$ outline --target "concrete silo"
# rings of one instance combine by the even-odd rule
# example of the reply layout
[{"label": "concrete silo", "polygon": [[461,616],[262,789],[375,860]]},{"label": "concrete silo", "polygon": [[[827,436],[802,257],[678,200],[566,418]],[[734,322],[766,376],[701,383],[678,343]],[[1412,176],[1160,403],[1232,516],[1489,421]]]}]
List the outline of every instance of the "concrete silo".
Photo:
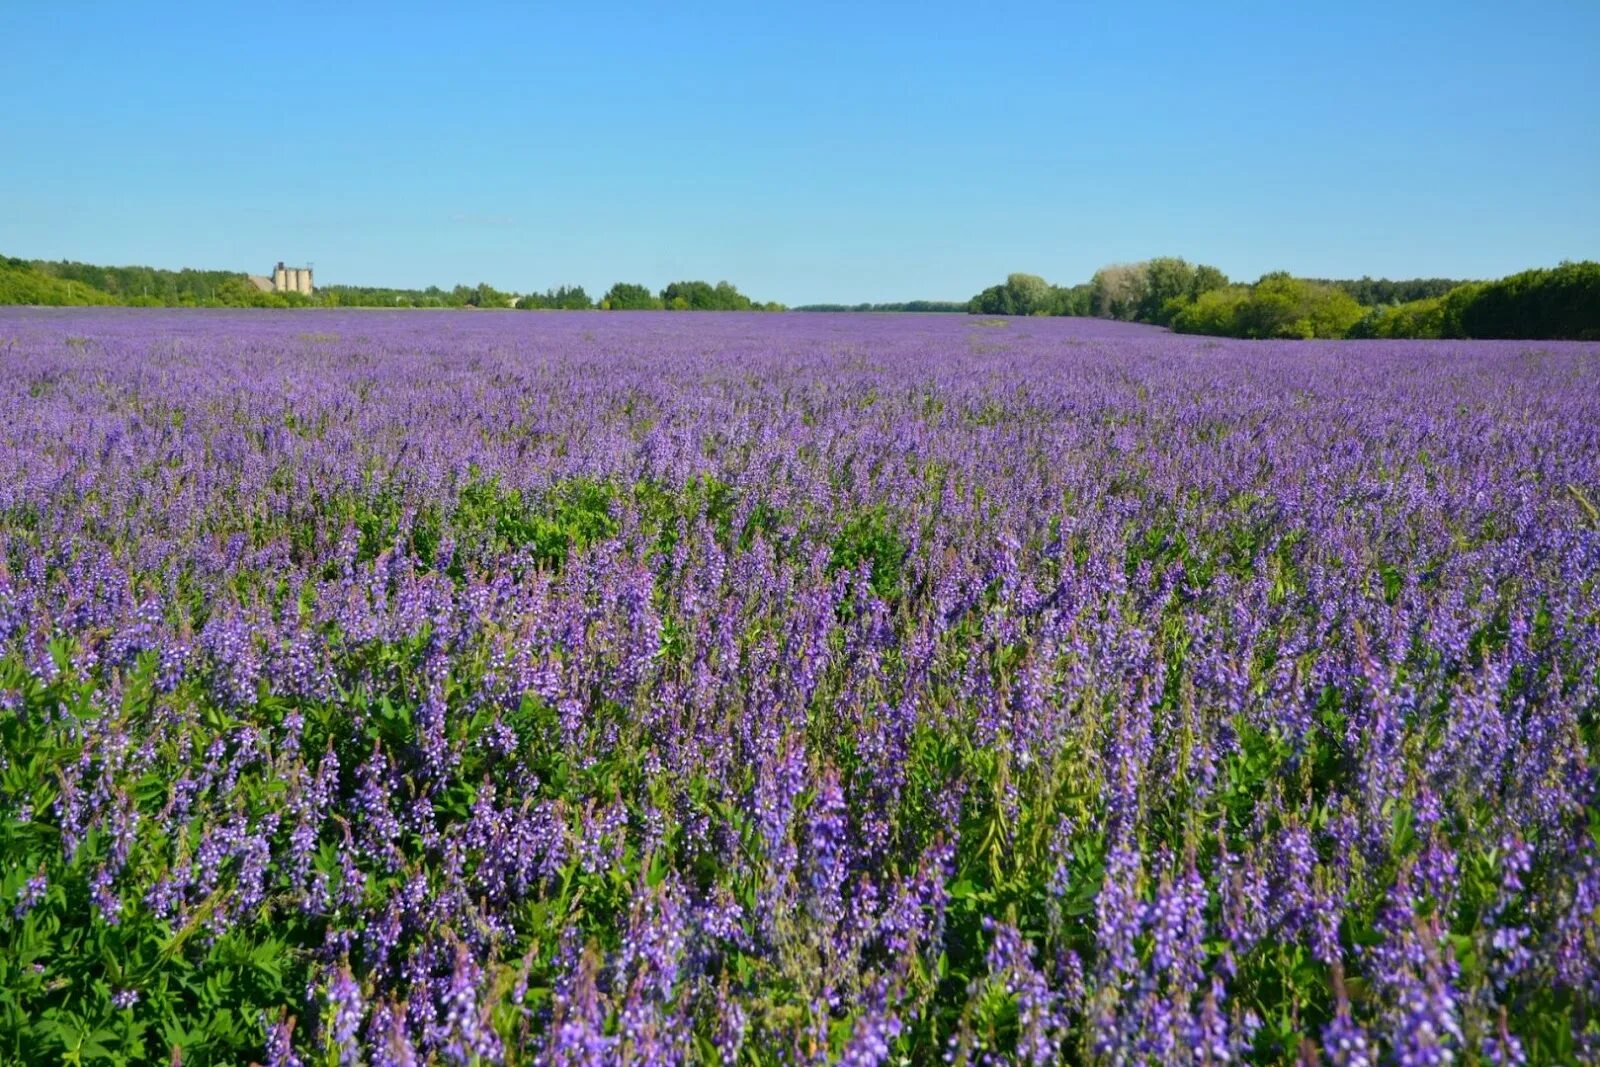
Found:
[{"label": "concrete silo", "polygon": [[311,267],[287,267],[281,260],[273,270],[271,285],[274,292],[293,292],[309,296],[313,294],[313,276]]}]

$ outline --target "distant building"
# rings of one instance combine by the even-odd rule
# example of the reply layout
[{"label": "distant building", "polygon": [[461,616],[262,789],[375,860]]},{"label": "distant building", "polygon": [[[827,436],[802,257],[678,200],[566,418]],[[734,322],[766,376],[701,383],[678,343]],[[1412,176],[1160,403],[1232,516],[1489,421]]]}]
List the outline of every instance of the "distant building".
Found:
[{"label": "distant building", "polygon": [[261,276],[247,275],[248,279],[258,290],[266,292],[294,292],[309,296],[313,293],[313,276],[311,267],[287,267],[281,261],[275,266],[271,279]]}]

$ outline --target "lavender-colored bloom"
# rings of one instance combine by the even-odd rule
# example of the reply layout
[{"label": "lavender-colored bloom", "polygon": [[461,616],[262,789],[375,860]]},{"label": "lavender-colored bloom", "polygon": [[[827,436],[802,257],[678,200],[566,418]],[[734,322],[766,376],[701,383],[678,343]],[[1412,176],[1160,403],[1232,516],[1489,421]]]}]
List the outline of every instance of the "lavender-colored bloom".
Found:
[{"label": "lavender-colored bloom", "polygon": [[498,1061],[503,1053],[500,1040],[489,1024],[486,1007],[479,1004],[481,972],[465,945],[456,945],[453,971],[444,994],[445,1012],[440,1039],[440,1046],[446,1061],[464,1064]]},{"label": "lavender-colored bloom", "polygon": [[564,1067],[602,1067],[617,1040],[606,1032],[606,1010],[597,984],[599,961],[592,951],[568,944],[566,970],[558,979],[554,992],[552,1017],[542,1053],[547,1062]]},{"label": "lavender-colored bloom", "polygon": [[324,1034],[323,1041],[325,1048],[336,1051],[341,1064],[348,1065],[360,1063],[360,1056],[356,1039],[364,1014],[364,999],[347,965],[339,965],[328,978],[325,994]]},{"label": "lavender-colored bloom", "polygon": [[892,1043],[900,1034],[903,1026],[897,1016],[887,1013],[881,1004],[875,1003],[868,1006],[857,1019],[850,1038],[838,1060],[840,1067],[877,1067],[889,1058],[892,1048]]},{"label": "lavender-colored bloom", "polygon": [[808,814],[808,852],[809,906],[818,918],[829,923],[837,923],[843,917],[843,903],[841,895],[850,862],[849,830],[843,795],[837,775],[830,770],[824,772]]},{"label": "lavender-colored bloom", "polygon": [[304,1062],[295,1052],[292,1039],[295,1021],[290,1017],[279,1021],[270,1021],[266,1023],[267,1036],[265,1050],[265,1067],[304,1067]]},{"label": "lavender-colored bloom", "polygon": [[[526,316],[6,310],[0,317],[0,799],[19,847],[0,870],[12,926],[64,923],[53,945],[116,944],[83,924],[163,925],[190,966],[233,938],[280,943],[315,976],[308,1005],[261,1004],[267,1061],[680,1063],[696,1059],[924,1061],[948,1051],[962,1062],[1234,1062],[1297,1052],[1253,1044],[1261,1012],[1295,1020],[1325,1064],[1538,1059],[1570,1033],[1573,1058],[1597,1058],[1588,1025],[1600,1000],[1600,853],[1592,835],[1600,620],[1600,407],[1594,343],[1234,341],[1099,320],[824,316]],[[1304,1004],[1271,1003],[1284,967],[1352,974],[1351,994],[1294,980]],[[136,961],[99,960],[119,1004],[135,992]],[[54,990],[53,959],[18,977]]]},{"label": "lavender-colored bloom", "polygon": [[29,877],[19,892],[13,910],[13,918],[21,918],[44,900],[49,884],[47,876],[43,872]]},{"label": "lavender-colored bloom", "polygon": [[365,1045],[370,1067],[417,1067],[420,1061],[406,1027],[406,1003],[401,1001],[381,1003],[373,1007],[367,1028]]},{"label": "lavender-colored bloom", "polygon": [[1015,927],[986,919],[985,926],[993,937],[987,953],[987,964],[992,980],[999,982],[1006,992],[1016,998],[1021,1031],[1017,1052],[1024,1062],[1040,1067],[1057,1061],[1068,1022],[1057,994],[1050,986],[1046,976],[1037,969],[1030,950]]},{"label": "lavender-colored bloom", "polygon": [[1335,1011],[1333,1017],[1321,1031],[1323,1053],[1334,1067],[1375,1067],[1378,1061],[1376,1048],[1365,1029],[1353,1019],[1342,966],[1336,962],[1333,967],[1332,977],[1335,996]]},{"label": "lavender-colored bloom", "polygon": [[1484,1062],[1501,1067],[1518,1067],[1528,1062],[1527,1055],[1521,1040],[1509,1030],[1506,1009],[1501,1006],[1494,1032],[1483,1039],[1481,1052]]}]

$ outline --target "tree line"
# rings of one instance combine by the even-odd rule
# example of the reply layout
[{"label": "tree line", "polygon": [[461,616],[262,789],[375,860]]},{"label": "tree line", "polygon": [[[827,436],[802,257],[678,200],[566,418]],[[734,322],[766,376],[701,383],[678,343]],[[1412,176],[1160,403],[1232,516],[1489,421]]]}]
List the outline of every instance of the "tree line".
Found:
[{"label": "tree line", "polygon": [[770,311],[785,310],[780,303],[754,301],[728,282],[677,281],[656,292],[639,283],[618,282],[597,300],[591,297],[582,285],[563,285],[521,295],[499,291],[483,282],[475,287],[459,286],[448,292],[436,289],[421,291],[420,296],[406,290],[375,290],[344,286],[328,286],[322,292],[330,298],[337,298],[343,306],[395,306],[495,307],[528,310],[689,310],[712,311]]},{"label": "tree line", "polygon": [[187,269],[175,271],[140,266],[109,267],[73,262],[0,257],[0,304],[244,307],[310,307],[515,308],[531,310],[785,310],[782,304],[752,300],[729,282],[677,281],[656,292],[638,284],[618,282],[597,301],[580,285],[565,285],[523,294],[501,291],[486,283],[417,289],[345,285],[322,285],[312,294],[268,292],[256,288],[245,273]]},{"label": "tree line", "polygon": [[970,301],[913,300],[900,302],[874,303],[861,303],[850,305],[833,303],[802,305],[791,310],[806,312],[851,313],[967,313],[970,308]]},{"label": "tree line", "polygon": [[[1488,282],[1445,279],[1308,279],[1272,271],[1252,283],[1234,283],[1216,267],[1160,256],[1148,261],[1102,267],[1088,282],[1062,287],[1033,274],[1015,273],[965,302],[943,301],[806,305],[806,311],[965,312],[987,315],[1090,316],[1166,326],[1178,332],[1247,338],[1453,338],[1600,339],[1600,262],[1569,262]],[[0,257],[0,304],[250,307],[331,307],[518,308],[528,310],[688,310],[719,311],[784,310],[780,303],[754,301],[728,282],[676,281],[657,291],[637,283],[618,282],[596,301],[579,285],[565,285],[519,295],[484,284],[420,289],[327,285],[310,295],[259,291],[243,273],[186,269],[178,271]]]},{"label": "tree line", "polygon": [[107,267],[68,261],[43,261],[0,256],[0,304],[38,304],[60,306],[114,305],[133,306],[289,307],[310,305],[314,300],[298,293],[265,293],[257,290],[243,273],[187,269],[174,271],[139,266]]},{"label": "tree line", "polygon": [[1530,270],[1491,282],[1424,279],[1393,281],[1386,279],[1333,280],[1298,278],[1286,272],[1270,272],[1253,283],[1232,283],[1217,267],[1191,264],[1179,257],[1160,257],[1148,261],[1102,267],[1088,282],[1068,287],[1053,285],[1036,275],[1016,273],[972,298],[968,309],[972,314],[1090,316],[1166,326],[1177,332],[1246,338],[1459,338],[1600,339],[1600,262],[1565,262],[1554,268]]}]

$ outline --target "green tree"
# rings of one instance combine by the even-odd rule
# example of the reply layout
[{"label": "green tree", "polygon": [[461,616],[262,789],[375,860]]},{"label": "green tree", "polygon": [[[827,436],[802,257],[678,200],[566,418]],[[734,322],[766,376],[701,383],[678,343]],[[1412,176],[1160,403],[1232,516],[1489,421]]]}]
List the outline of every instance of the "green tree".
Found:
[{"label": "green tree", "polygon": [[1059,291],[1040,276],[1018,272],[1009,275],[1005,283],[986,289],[968,302],[971,313],[994,315],[1048,315],[1061,313],[1062,299]]},{"label": "green tree", "polygon": [[1194,288],[1196,270],[1191,264],[1179,257],[1156,257],[1145,264],[1143,285],[1133,316],[1138,321],[1166,325]]},{"label": "green tree", "polygon": [[1237,310],[1235,318],[1239,335],[1252,338],[1341,338],[1362,319],[1364,312],[1352,296],[1336,287],[1293,277],[1286,272],[1274,272],[1263,276],[1251,289],[1249,297]]},{"label": "green tree", "polygon": [[1558,339],[1600,339],[1600,262],[1564,262],[1555,268],[1530,270],[1479,286],[1469,294],[1457,298],[1458,289],[1449,295],[1456,300],[1460,329],[1470,338]]},{"label": "green tree", "polygon": [[653,310],[662,308],[662,301],[644,286],[630,283],[618,282],[611,287],[602,299],[601,306],[611,310]]},{"label": "green tree", "polygon": [[732,284],[725,281],[719,281],[713,289],[714,309],[719,310],[750,310],[754,306],[751,300],[735,288]]},{"label": "green tree", "polygon": [[1011,315],[1016,313],[1012,292],[1005,284],[989,287],[978,294],[969,302],[969,309],[972,314],[991,315]]},{"label": "green tree", "polygon": [[1124,320],[1133,320],[1143,300],[1146,281],[1145,265],[1141,263],[1111,265],[1098,270],[1091,280],[1091,309],[1094,316]]},{"label": "green tree", "polygon": [[755,306],[751,300],[726,281],[719,282],[715,286],[703,281],[685,281],[671,283],[662,291],[660,299],[664,306],[672,310],[708,310],[729,311],[752,310]]},{"label": "green tree", "polygon": [[1051,286],[1040,276],[1023,273],[1013,273],[1008,276],[1006,285],[1014,295],[1018,314],[1029,315],[1048,313],[1052,295]]},{"label": "green tree", "polygon": [[1091,287],[1087,282],[1070,287],[1052,286],[1049,304],[1049,314],[1059,316],[1089,316],[1091,312]]},{"label": "green tree", "polygon": [[1202,264],[1195,268],[1190,289],[1187,295],[1190,300],[1196,300],[1206,293],[1225,288],[1230,284],[1227,275],[1216,267]]},{"label": "green tree", "polygon": [[1206,291],[1177,311],[1170,325],[1175,332],[1219,336],[1243,336],[1239,321],[1240,311],[1250,298],[1249,286],[1237,285]]},{"label": "green tree", "polygon": [[673,310],[711,310],[714,300],[714,290],[709,283],[702,281],[684,281],[671,283],[661,292],[660,297],[666,307]]},{"label": "green tree", "polygon": [[110,296],[82,282],[65,280],[40,272],[23,260],[0,259],[0,304],[50,305],[54,306],[107,304],[113,302]]}]

